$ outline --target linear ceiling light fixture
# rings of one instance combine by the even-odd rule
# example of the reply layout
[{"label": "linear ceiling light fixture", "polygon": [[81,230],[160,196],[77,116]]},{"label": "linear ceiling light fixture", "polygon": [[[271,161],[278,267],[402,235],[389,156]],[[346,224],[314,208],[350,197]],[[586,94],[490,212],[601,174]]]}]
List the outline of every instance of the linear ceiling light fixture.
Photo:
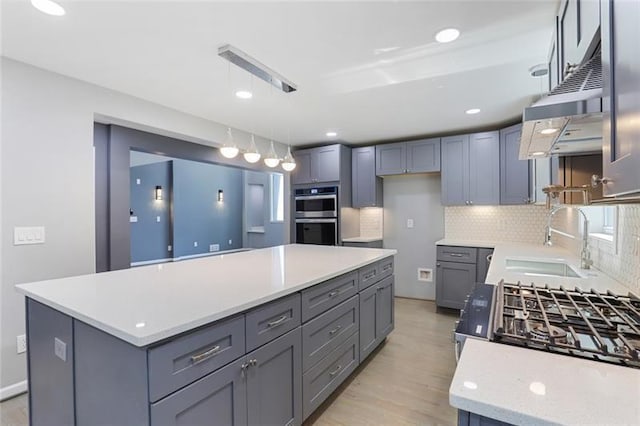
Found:
[{"label": "linear ceiling light fixture", "polygon": [[229,44],[221,46],[218,50],[218,55],[259,78],[279,89],[286,93],[290,93],[297,90],[297,86],[283,76],[254,58],[237,48]]}]

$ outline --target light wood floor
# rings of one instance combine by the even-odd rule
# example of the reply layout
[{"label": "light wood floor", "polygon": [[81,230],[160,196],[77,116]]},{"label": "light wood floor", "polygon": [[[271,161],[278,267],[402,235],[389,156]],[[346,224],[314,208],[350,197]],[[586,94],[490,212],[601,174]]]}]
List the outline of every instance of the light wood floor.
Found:
[{"label": "light wood floor", "polygon": [[[395,298],[395,329],[387,339],[349,379],[305,422],[305,426],[346,425],[455,425],[457,412],[448,404],[448,391],[455,367],[455,363],[451,333],[457,314],[445,312],[437,312],[434,302]],[[0,426],[28,426],[27,396],[23,395],[0,403]]]}]

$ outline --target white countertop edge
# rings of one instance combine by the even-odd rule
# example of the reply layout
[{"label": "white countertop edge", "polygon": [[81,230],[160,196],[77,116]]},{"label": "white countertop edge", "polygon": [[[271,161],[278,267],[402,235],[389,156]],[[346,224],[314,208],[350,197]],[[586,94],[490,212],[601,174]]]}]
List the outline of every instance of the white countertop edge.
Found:
[{"label": "white countertop edge", "polygon": [[284,290],[272,293],[264,297],[258,298],[222,311],[155,333],[142,337],[137,337],[89,317],[38,295],[23,287],[29,283],[15,285],[16,291],[21,294],[72,317],[138,347],[145,347],[194,329],[221,320],[283,297],[339,276],[380,260],[398,254],[396,249],[378,249],[386,252],[367,261],[355,263],[349,267],[288,288]]},{"label": "white countertop edge", "polygon": [[370,242],[381,241],[384,239],[381,237],[352,237],[348,238],[343,238],[342,241],[345,242]]},{"label": "white countertop edge", "polygon": [[453,239],[445,238],[444,239],[438,240],[435,244],[439,246],[452,246],[465,247],[488,248],[494,248],[498,245],[505,242],[498,241],[480,240]]}]

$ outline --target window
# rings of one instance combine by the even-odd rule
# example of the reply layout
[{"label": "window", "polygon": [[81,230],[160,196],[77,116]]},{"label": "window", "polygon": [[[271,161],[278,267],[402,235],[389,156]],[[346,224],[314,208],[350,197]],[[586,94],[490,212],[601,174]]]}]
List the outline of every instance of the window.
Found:
[{"label": "window", "polygon": [[277,173],[273,173],[270,175],[271,187],[271,222],[284,222],[284,186],[283,174]]},{"label": "window", "polygon": [[[589,232],[590,236],[610,241],[613,241],[615,234],[617,219],[617,206],[588,206],[581,208],[589,220]],[[580,220],[580,224],[582,227],[582,217]]]}]

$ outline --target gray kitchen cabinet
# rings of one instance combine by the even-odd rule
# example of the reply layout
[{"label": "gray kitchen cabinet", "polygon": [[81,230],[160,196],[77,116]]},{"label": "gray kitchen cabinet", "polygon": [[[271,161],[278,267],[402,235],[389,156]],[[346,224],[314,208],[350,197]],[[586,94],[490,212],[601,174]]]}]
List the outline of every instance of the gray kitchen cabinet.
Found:
[{"label": "gray kitchen cabinet", "polygon": [[394,278],[392,276],[384,279],[360,292],[360,361],[364,360],[384,339],[394,329],[394,324],[393,315],[394,311],[393,300],[393,290]]},{"label": "gray kitchen cabinet", "polygon": [[486,282],[486,278],[487,274],[492,258],[494,249],[488,248],[478,248],[477,251],[476,277],[476,281],[482,283]]},{"label": "gray kitchen cabinet", "polygon": [[560,6],[558,16],[561,66],[560,67],[560,80],[562,81],[567,75],[567,64],[576,65],[580,64],[591,56],[597,47],[600,40],[599,34],[600,28],[600,2],[597,0],[564,0]]},{"label": "gray kitchen cabinet", "polygon": [[499,185],[499,132],[478,133],[469,135],[461,135],[442,138],[442,176],[441,180],[442,190],[442,205],[498,205],[500,200]]},{"label": "gray kitchen cabinet", "polygon": [[341,174],[349,170],[351,165],[351,150],[343,145],[336,144],[294,151],[294,156],[296,160],[297,166],[291,174],[292,184],[304,184],[324,182],[336,182],[341,180]]},{"label": "gray kitchen cabinet", "polygon": [[383,248],[383,241],[384,240],[380,239],[379,240],[369,241],[364,242],[358,241],[344,241],[343,239],[343,246],[351,247],[366,248]]},{"label": "gray kitchen cabinet", "polygon": [[465,298],[470,292],[476,281],[476,264],[438,261],[436,265],[437,266],[436,279],[436,306],[457,309],[463,309]]},{"label": "gray kitchen cabinet", "polygon": [[[302,399],[301,328],[299,327],[248,354],[247,355],[246,391],[248,418],[248,425],[293,425],[302,423]],[[219,424],[230,424],[224,421]]]},{"label": "gray kitchen cabinet", "polygon": [[529,160],[518,160],[522,124],[518,124],[513,126],[500,130],[500,205],[507,205],[527,204],[531,202],[531,197],[530,192],[531,186],[530,181],[531,173]]},{"label": "gray kitchen cabinet", "polygon": [[458,426],[511,426],[511,424],[473,413],[462,410],[458,410]]},{"label": "gray kitchen cabinet", "polygon": [[440,171],[440,138],[432,138],[421,140],[380,145],[376,146],[376,175],[380,176],[404,174],[409,173],[423,173],[436,172]]},{"label": "gray kitchen cabinet", "polygon": [[603,0],[601,4],[603,81],[603,176],[609,180],[603,186],[603,195],[608,196],[626,195],[640,192],[640,119],[640,54],[638,54],[638,40],[640,40],[640,1]]},{"label": "gray kitchen cabinet", "polygon": [[382,179],[376,175],[376,151],[375,147],[352,148],[352,207],[356,208],[369,207],[382,207],[383,203],[383,190]]},{"label": "gray kitchen cabinet", "polygon": [[221,369],[208,375],[192,384],[151,405],[150,413],[152,426],[202,425],[208,424],[235,425],[247,425],[247,383],[244,376],[246,358],[242,357]]},{"label": "gray kitchen cabinet", "polygon": [[561,62],[560,55],[559,28],[558,17],[554,17],[554,28],[547,61],[548,75],[548,91],[550,91],[560,83],[560,79],[561,71],[560,72]]}]

